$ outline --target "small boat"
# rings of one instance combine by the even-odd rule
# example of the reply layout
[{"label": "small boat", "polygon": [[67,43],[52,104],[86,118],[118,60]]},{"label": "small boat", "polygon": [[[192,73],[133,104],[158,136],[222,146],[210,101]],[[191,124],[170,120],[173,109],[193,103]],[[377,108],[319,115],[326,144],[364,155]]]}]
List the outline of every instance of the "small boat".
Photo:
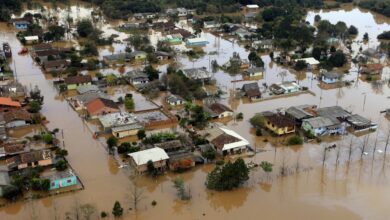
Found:
[{"label": "small boat", "polygon": [[25,47],[21,49],[18,53],[19,55],[23,55],[28,53],[28,48],[25,48]]},{"label": "small boat", "polygon": [[10,45],[7,43],[3,43],[3,50],[6,57],[8,58],[12,57],[12,54]]}]

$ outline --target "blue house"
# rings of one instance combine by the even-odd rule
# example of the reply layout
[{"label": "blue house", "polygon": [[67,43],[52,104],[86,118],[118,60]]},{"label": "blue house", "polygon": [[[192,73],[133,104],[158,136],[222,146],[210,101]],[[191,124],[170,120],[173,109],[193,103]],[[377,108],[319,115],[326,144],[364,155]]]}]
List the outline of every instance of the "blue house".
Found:
[{"label": "blue house", "polygon": [[67,171],[58,172],[55,174],[48,177],[49,180],[50,178],[50,190],[54,190],[62,188],[71,186],[76,185],[78,184],[78,180],[76,175],[71,171],[73,170],[65,170]]},{"label": "blue house", "polygon": [[22,30],[27,29],[30,24],[30,22],[26,20],[15,20],[13,23],[16,29]]},{"label": "blue house", "polygon": [[186,46],[205,46],[209,43],[206,39],[202,38],[189,38],[191,39],[187,39],[186,44]]},{"label": "blue house", "polygon": [[339,82],[342,77],[341,74],[340,74],[336,72],[325,72],[321,74],[321,81],[327,84],[333,84]]}]

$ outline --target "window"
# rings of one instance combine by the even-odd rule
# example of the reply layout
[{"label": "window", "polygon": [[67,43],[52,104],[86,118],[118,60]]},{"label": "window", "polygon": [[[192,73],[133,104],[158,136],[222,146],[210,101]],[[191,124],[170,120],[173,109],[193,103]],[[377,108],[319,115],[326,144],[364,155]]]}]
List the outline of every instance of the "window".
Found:
[{"label": "window", "polygon": [[71,183],[72,181],[72,179],[68,179],[67,182],[67,183]]},{"label": "window", "polygon": [[52,182],[51,185],[53,188],[55,186],[55,182]]}]

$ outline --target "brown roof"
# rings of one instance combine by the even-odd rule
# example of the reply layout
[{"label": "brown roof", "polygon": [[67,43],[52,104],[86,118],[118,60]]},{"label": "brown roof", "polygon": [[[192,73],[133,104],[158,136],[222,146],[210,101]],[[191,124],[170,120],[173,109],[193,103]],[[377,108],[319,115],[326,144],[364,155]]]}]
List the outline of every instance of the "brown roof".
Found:
[{"label": "brown roof", "polygon": [[36,56],[40,57],[45,56],[55,56],[59,55],[59,51],[54,49],[50,49],[52,50],[37,51],[35,52]]},{"label": "brown roof", "polygon": [[23,152],[25,151],[26,145],[22,143],[16,143],[14,144],[8,144],[4,145],[4,150],[6,153],[7,154],[13,154]]},{"label": "brown roof", "polygon": [[174,140],[170,141],[167,141],[162,143],[154,144],[156,148],[157,147],[162,148],[162,149],[167,150],[175,149],[183,147],[182,146],[182,144],[180,140]]},{"label": "brown roof", "polygon": [[20,161],[23,163],[29,163],[44,160],[53,158],[50,150],[40,150],[38,151],[34,151],[26,153],[20,154]]},{"label": "brown roof", "polygon": [[383,69],[383,65],[379,63],[373,63],[371,64],[367,64],[366,66],[369,70],[374,71],[381,71]]},{"label": "brown roof", "polygon": [[0,97],[0,105],[3,106],[17,107],[21,107],[21,104],[19,102],[15,101],[14,102],[11,98],[7,97]]},{"label": "brown roof", "polygon": [[88,113],[92,114],[104,108],[108,108],[115,109],[119,111],[119,107],[118,106],[114,101],[107,99],[101,98],[97,98],[87,104],[86,106]]},{"label": "brown roof", "polygon": [[178,34],[182,35],[183,38],[188,38],[192,36],[192,34],[188,31],[184,29],[173,29],[175,30],[171,30],[170,33],[171,34]]},{"label": "brown roof", "polygon": [[247,91],[246,94],[248,97],[259,97],[261,96],[261,92],[257,89],[251,89]]},{"label": "brown roof", "polygon": [[44,43],[40,43],[42,44],[37,44],[33,46],[33,50],[37,51],[40,50],[48,50],[52,49],[52,45],[50,44]]},{"label": "brown roof", "polygon": [[3,117],[6,122],[7,123],[11,122],[15,120],[19,120],[30,121],[31,119],[31,114],[27,111],[23,109],[19,109],[17,110],[13,110],[6,112],[2,113]]},{"label": "brown roof", "polygon": [[214,103],[209,106],[209,107],[214,113],[219,114],[220,114],[226,111],[233,111],[230,108],[222,104],[218,103]]},{"label": "brown roof", "polygon": [[286,116],[279,114],[273,114],[271,115],[266,115],[265,118],[270,122],[277,127],[281,128],[286,127],[290,127],[295,126],[295,125],[294,121]]},{"label": "brown roof", "polygon": [[241,140],[233,136],[226,134],[222,134],[220,135],[211,141],[211,142],[215,147],[219,149],[223,149],[224,145],[227,144],[234,143],[239,141]]},{"label": "brown roof", "polygon": [[43,66],[45,67],[43,68],[50,68],[55,67],[66,66],[67,64],[66,60],[60,59],[62,60],[58,60],[48,61],[44,62]]},{"label": "brown roof", "polygon": [[72,76],[65,78],[65,83],[68,84],[82,84],[91,82],[92,80],[91,76],[87,75],[79,75],[75,76]]}]

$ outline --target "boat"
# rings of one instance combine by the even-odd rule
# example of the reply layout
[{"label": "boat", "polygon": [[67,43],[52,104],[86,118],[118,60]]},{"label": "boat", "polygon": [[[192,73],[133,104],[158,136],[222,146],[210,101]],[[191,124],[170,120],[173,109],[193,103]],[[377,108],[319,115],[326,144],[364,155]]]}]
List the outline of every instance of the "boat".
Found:
[{"label": "boat", "polygon": [[3,50],[6,57],[8,58],[12,57],[12,54],[10,45],[7,43],[3,43]]}]

